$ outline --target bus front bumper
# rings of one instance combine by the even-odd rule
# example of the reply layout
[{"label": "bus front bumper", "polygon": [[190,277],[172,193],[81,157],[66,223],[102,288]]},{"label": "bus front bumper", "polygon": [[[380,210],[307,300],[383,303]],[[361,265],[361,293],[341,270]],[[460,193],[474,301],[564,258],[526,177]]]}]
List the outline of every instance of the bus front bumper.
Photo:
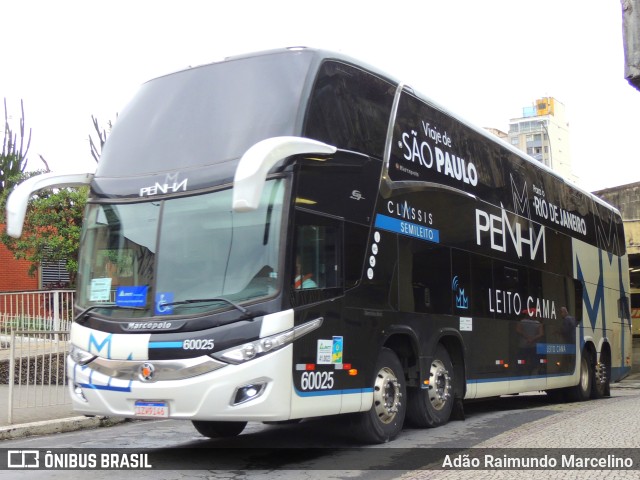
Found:
[{"label": "bus front bumper", "polygon": [[67,372],[73,409],[80,414],[140,418],[159,417],[180,419],[214,421],[277,421],[290,419],[292,388],[292,346],[289,345],[272,353],[238,365],[229,364],[218,366],[215,370],[189,377],[161,380],[163,376],[169,379],[167,361],[128,362],[127,370],[139,372],[135,375],[123,375],[117,371],[108,372],[103,368],[92,368],[92,362],[85,365],[78,364],[70,355],[67,359]]}]

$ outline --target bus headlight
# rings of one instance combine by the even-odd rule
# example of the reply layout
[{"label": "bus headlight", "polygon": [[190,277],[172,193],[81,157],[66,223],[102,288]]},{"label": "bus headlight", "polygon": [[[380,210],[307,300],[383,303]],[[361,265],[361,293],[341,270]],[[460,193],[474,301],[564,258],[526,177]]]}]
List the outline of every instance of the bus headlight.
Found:
[{"label": "bus headlight", "polygon": [[212,356],[218,360],[233,364],[240,364],[267,354],[280,349],[291,343],[295,340],[320,327],[323,321],[321,317],[289,330],[267,337],[262,338],[251,342],[212,354]]},{"label": "bus headlight", "polygon": [[77,364],[82,366],[87,364],[94,360],[97,356],[79,348],[72,344],[70,347],[69,354],[70,358]]}]

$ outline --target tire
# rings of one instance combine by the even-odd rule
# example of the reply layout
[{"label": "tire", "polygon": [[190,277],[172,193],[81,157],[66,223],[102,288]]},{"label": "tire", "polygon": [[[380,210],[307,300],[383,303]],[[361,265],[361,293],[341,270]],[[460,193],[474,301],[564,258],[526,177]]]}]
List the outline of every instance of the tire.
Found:
[{"label": "tire", "polygon": [[429,385],[427,389],[418,388],[412,389],[409,393],[407,417],[410,423],[415,426],[422,428],[426,427],[433,428],[447,423],[450,419],[454,403],[453,387],[454,383],[453,372],[453,366],[448,351],[440,343],[437,347],[430,366],[429,379]]},{"label": "tire", "polygon": [[244,429],[248,422],[232,422],[210,421],[199,421],[193,420],[192,423],[196,430],[202,435],[209,438],[215,438],[234,437],[240,434]]},{"label": "tire", "polygon": [[579,383],[575,386],[568,389],[567,388],[566,395],[568,401],[587,401],[591,396],[592,387],[594,375],[590,354],[584,349],[581,356],[579,379]]},{"label": "tire", "polygon": [[599,399],[610,395],[610,370],[609,361],[601,355],[601,361],[596,363],[593,372],[591,395],[590,395],[592,399]]},{"label": "tire", "polygon": [[372,379],[373,389],[373,405],[369,411],[355,414],[353,424],[355,437],[364,443],[373,444],[385,443],[396,437],[402,430],[406,413],[405,399],[406,395],[406,388],[403,368],[397,356],[391,349],[383,348],[378,357],[374,371],[376,376]]}]

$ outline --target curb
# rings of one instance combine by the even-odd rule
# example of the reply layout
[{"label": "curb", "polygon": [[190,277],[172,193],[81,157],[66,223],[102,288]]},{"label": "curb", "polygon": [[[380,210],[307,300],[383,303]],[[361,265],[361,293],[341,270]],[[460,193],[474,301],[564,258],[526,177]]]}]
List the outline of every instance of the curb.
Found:
[{"label": "curb", "polygon": [[6,440],[22,438],[30,436],[69,432],[86,429],[106,427],[125,422],[128,419],[99,416],[93,417],[79,416],[71,417],[20,424],[11,426],[0,427],[0,440]]}]

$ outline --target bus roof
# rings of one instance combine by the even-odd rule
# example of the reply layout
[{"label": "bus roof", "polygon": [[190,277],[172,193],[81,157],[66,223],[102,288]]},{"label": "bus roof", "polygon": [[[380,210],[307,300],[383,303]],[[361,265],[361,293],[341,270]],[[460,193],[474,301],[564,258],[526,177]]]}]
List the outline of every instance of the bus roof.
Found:
[{"label": "bus roof", "polygon": [[[396,86],[400,85],[431,107],[453,118],[493,143],[515,155],[523,161],[562,181],[570,188],[585,195],[605,207],[619,213],[617,209],[598,197],[563,178],[551,169],[505,141],[438,103],[429,97],[376,68],[344,54],[321,49],[305,47],[288,47],[230,56],[218,61],[170,73],[147,81],[140,87],[143,101],[147,90],[156,90],[156,85],[178,85],[183,89],[195,84],[200,90],[193,91],[193,101],[191,107],[200,106],[203,100],[196,95],[211,96],[216,85],[208,85],[202,89],[204,80],[211,78],[211,73],[217,66],[239,64],[246,60],[255,61],[266,60],[265,64],[273,63],[275,67],[263,67],[269,72],[280,76],[285,65],[297,63],[299,67],[283,76],[291,77],[289,84],[282,88],[281,82],[270,81],[267,74],[248,87],[238,91],[235,100],[255,94],[250,88],[258,89],[261,94],[270,88],[275,89],[273,105],[288,97],[291,90],[295,90],[294,100],[280,111],[282,118],[290,117],[269,131],[249,135],[244,143],[238,142],[239,148],[234,151],[225,151],[216,161],[220,168],[229,170],[227,177],[231,179],[237,161],[245,151],[258,141],[275,136],[299,134],[302,113],[300,105],[305,103],[320,65],[327,60],[333,60],[347,64],[375,75]],[[135,169],[134,165],[145,164],[145,156],[149,156],[155,172],[171,174],[176,166],[158,161],[168,144],[161,142],[161,149],[155,149],[159,156],[152,154],[159,139],[154,138],[143,146],[139,145],[139,138],[146,139],[154,135],[147,130],[140,132],[140,125],[144,125],[152,117],[157,124],[159,116],[168,109],[158,103],[157,95],[151,95],[147,102],[134,99],[132,105],[141,104],[142,109],[129,106],[122,112],[107,143],[95,177],[121,177],[150,174],[150,169]],[[183,154],[182,147],[193,148],[194,144],[185,142],[178,150],[171,150],[166,156],[181,155],[186,156],[180,162],[187,169],[198,165],[189,165],[192,158]],[[177,117],[173,111],[161,131],[170,131],[185,117]],[[195,163],[211,161],[211,152],[197,151],[194,156],[203,157]],[[242,110],[244,103],[236,108],[246,119],[254,112]],[[219,145],[221,137],[216,135],[207,145]],[[204,124],[203,117],[190,121],[197,126]],[[166,101],[188,102],[182,96],[178,99],[170,97]],[[135,109],[134,121],[128,121],[128,112]],[[191,117],[198,114],[198,108],[193,108],[187,113]],[[232,124],[241,123],[242,119],[224,119]],[[140,111],[147,115],[147,119],[140,119]],[[185,82],[180,81],[185,75],[191,78]],[[233,89],[233,85],[225,84],[224,88]],[[228,95],[228,91],[222,88],[222,95]],[[167,89],[159,88],[165,95]],[[115,145],[116,155],[112,154]],[[121,128],[122,123],[128,128]]]}]

